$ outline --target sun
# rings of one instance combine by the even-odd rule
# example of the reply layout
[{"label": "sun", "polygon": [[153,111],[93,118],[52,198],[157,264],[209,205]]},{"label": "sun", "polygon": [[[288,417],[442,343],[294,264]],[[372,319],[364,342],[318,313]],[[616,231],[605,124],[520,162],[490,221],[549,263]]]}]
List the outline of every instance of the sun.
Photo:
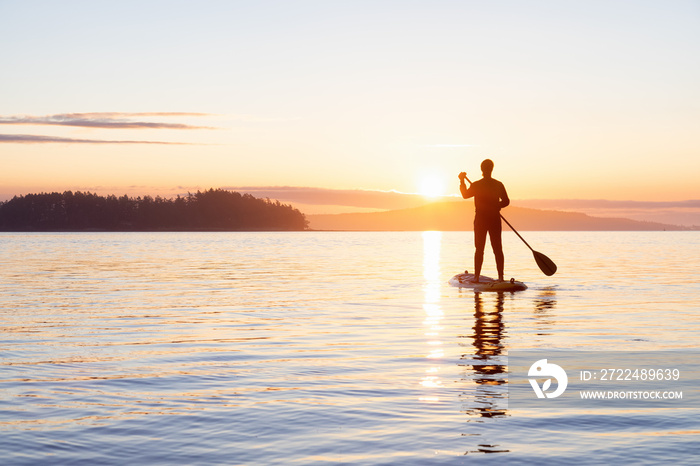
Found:
[{"label": "sun", "polygon": [[434,175],[427,175],[422,178],[420,182],[419,193],[424,196],[430,198],[436,198],[445,194],[445,185],[444,181],[441,177]]}]

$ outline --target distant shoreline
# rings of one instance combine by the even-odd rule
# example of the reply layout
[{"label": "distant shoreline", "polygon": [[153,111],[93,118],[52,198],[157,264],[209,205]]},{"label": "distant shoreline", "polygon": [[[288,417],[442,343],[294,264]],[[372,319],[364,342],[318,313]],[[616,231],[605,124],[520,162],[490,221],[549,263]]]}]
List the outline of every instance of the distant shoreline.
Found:
[{"label": "distant shoreline", "polygon": [[113,195],[103,196],[88,192],[41,193],[18,196],[0,204],[0,231],[30,232],[93,231],[302,231],[309,226],[303,213],[289,205],[267,199],[256,198],[252,195],[212,188],[182,197],[168,198],[146,196],[134,198]]},{"label": "distant shoreline", "polygon": [[0,233],[110,233],[119,232],[127,233],[160,232],[252,232],[298,232],[311,231],[313,230],[272,229],[60,229],[38,230],[18,230],[0,229]]},{"label": "distant shoreline", "polygon": [[[75,230],[0,230],[0,234],[5,233],[187,233],[210,232],[215,233],[220,232],[243,233],[360,233],[393,233],[433,231],[463,233],[470,233],[474,230],[440,230],[436,229],[392,230],[356,230],[348,229],[344,230],[322,229],[289,230],[281,229],[276,230],[272,229],[262,229],[258,230],[248,229],[205,229],[197,230],[191,229],[123,230],[77,229]],[[700,231],[700,229],[694,229],[675,229],[655,230],[653,229],[623,230],[537,230],[521,229],[521,231],[540,232],[570,232],[574,233],[579,232],[604,233],[647,232],[651,233],[666,232],[682,232],[695,233]],[[507,233],[512,231],[505,229],[502,232]]]},{"label": "distant shoreline", "polygon": [[[411,208],[378,212],[307,215],[310,230],[382,231],[424,231],[428,230],[451,231],[471,231],[474,213],[473,202],[453,201],[433,203]],[[691,227],[653,222],[611,217],[595,217],[583,213],[553,210],[545,210],[513,206],[502,210],[503,215],[520,231],[700,231],[699,225]],[[508,231],[508,227],[504,225],[503,231]]]}]

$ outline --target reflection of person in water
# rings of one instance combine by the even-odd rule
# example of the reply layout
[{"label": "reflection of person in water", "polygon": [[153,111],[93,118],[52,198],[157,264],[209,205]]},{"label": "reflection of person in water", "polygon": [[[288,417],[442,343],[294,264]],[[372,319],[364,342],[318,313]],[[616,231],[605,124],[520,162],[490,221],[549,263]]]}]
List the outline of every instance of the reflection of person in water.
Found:
[{"label": "reflection of person in water", "polygon": [[481,163],[483,178],[472,183],[468,189],[465,184],[466,172],[459,173],[460,185],[460,191],[464,199],[475,197],[474,239],[475,243],[474,265],[475,271],[474,281],[478,283],[482,266],[487,232],[488,234],[495,257],[499,281],[504,281],[504,257],[501,239],[501,224],[500,209],[508,206],[510,202],[503,183],[491,177],[494,164],[489,158]]},{"label": "reflection of person in water", "polygon": [[474,314],[475,320],[473,328],[474,332],[471,336],[475,350],[472,367],[478,388],[476,396],[477,402],[475,407],[466,411],[478,414],[481,417],[497,417],[504,416],[506,412],[500,405],[499,400],[504,398],[503,390],[497,387],[507,384],[505,375],[507,371],[503,358],[504,346],[502,342],[505,331],[505,326],[502,320],[504,297],[503,293],[497,293],[495,307],[485,306],[480,293],[475,293]]},{"label": "reflection of person in water", "polygon": [[[500,442],[507,440],[499,433],[501,429],[492,429],[490,434],[480,427],[487,417],[495,422],[499,419],[508,416],[508,364],[506,350],[507,327],[503,319],[506,296],[504,292],[492,293],[478,293],[474,293],[473,332],[462,335],[460,344],[465,350],[460,363],[464,370],[464,378],[468,383],[461,397],[463,401],[462,412],[468,416],[462,435],[474,438],[476,445],[472,445],[465,453],[504,453],[510,450]],[[534,301],[534,320],[544,319],[541,324],[555,326],[553,316],[539,314],[556,307],[556,298],[553,290],[548,290]],[[534,342],[543,342],[541,338]]]}]

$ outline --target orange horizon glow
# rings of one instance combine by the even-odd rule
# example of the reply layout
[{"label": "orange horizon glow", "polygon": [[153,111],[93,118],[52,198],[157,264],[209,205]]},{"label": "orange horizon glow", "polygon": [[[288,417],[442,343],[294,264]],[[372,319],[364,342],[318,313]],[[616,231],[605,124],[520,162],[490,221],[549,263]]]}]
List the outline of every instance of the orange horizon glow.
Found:
[{"label": "orange horizon glow", "polygon": [[[700,51],[696,12],[683,3],[668,5],[618,3],[521,6],[510,2],[508,8],[483,2],[450,3],[441,8],[418,4],[401,9],[401,22],[391,1],[373,5],[371,16],[364,5],[316,7],[292,2],[279,6],[274,21],[262,5],[213,3],[210,9],[188,3],[169,7],[167,22],[158,6],[144,5],[137,14],[143,21],[133,24],[133,7],[114,10],[97,3],[80,13],[58,5],[45,5],[40,18],[21,2],[7,9],[4,35],[35,39],[17,42],[5,59],[2,81],[7,90],[0,119],[0,198],[43,191],[87,190],[101,194],[171,196],[192,190],[236,186],[285,186],[417,193],[435,201],[459,192],[457,174],[465,170],[473,181],[480,178],[479,163],[486,157],[495,161],[494,177],[505,184],[511,199],[592,199],[664,201],[699,199],[700,141],[696,133],[699,69],[687,62]],[[79,21],[80,14],[89,14],[93,21]],[[186,43],[181,31],[191,31]],[[92,37],[87,49],[83,37]]]}]

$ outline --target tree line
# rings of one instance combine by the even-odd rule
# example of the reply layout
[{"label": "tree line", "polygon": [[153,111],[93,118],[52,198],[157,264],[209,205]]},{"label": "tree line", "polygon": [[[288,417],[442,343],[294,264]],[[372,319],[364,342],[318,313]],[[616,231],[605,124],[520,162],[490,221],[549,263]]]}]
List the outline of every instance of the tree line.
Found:
[{"label": "tree line", "polygon": [[306,230],[308,223],[304,214],[290,205],[222,189],[211,189],[172,198],[153,197],[103,196],[88,192],[75,192],[28,194],[0,203],[0,231],[66,231],[89,230],[127,231],[186,230]]}]

